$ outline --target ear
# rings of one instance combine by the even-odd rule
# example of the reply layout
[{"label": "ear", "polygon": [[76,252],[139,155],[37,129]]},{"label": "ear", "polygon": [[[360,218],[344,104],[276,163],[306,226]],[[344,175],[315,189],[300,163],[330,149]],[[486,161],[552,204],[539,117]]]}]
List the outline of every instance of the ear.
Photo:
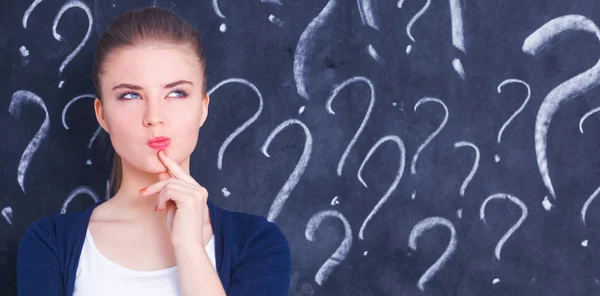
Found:
[{"label": "ear", "polygon": [[94,103],[95,114],[98,122],[107,133],[110,133],[107,127],[108,127],[104,117],[104,110],[102,104],[102,103],[99,98],[96,97]]},{"label": "ear", "polygon": [[206,120],[207,119],[210,99],[210,98],[207,92],[202,102],[202,107],[203,111],[201,115],[200,125],[198,126],[202,127],[202,126]]}]

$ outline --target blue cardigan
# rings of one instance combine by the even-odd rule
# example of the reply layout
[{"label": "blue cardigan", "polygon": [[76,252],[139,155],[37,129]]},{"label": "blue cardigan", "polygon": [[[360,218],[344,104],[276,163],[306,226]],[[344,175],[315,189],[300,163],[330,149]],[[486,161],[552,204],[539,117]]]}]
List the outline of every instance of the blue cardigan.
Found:
[{"label": "blue cardigan", "polygon": [[[216,269],[224,289],[229,296],[244,295],[288,295],[290,282],[291,264],[290,249],[287,239],[276,224],[261,216],[231,211],[217,206],[209,200],[208,205],[215,242]],[[34,295],[71,296],[73,292],[76,272],[90,217],[94,208],[104,201],[95,204],[85,211],[48,216],[34,222],[26,231],[19,244],[17,258],[17,281],[18,295],[25,296]]]}]

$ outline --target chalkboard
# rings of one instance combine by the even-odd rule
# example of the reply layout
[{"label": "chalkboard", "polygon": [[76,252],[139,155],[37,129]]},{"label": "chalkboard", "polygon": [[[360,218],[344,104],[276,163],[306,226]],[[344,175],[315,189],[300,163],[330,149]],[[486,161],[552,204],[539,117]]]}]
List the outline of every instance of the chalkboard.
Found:
[{"label": "chalkboard", "polygon": [[284,0],[228,1],[5,0],[0,11],[0,132],[0,179],[3,190],[0,196],[0,295],[16,295],[16,250],[22,234],[33,221],[47,215],[85,210],[95,201],[108,198],[107,183],[112,159],[107,137],[100,130],[93,111],[92,61],[97,39],[109,23],[127,10],[154,5],[169,8],[194,25],[201,33],[207,60],[207,85],[211,98],[210,111],[191,160],[192,176],[209,191],[209,198],[221,207],[261,215],[278,224],[288,239],[292,253],[292,278],[289,295],[595,295],[600,293],[600,230],[600,202],[594,200],[600,192],[599,116],[600,74],[600,2],[591,0],[483,1]]}]

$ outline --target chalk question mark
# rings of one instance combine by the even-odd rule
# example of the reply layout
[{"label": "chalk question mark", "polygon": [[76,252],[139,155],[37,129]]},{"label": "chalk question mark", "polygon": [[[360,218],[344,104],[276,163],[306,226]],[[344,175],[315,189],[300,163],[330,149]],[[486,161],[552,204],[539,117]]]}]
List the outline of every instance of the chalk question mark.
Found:
[{"label": "chalk question mark", "polygon": [[307,58],[312,55],[316,42],[316,34],[325,24],[325,20],[330,16],[334,9],[338,4],[338,0],[329,0],[326,5],[318,15],[310,22],[301,35],[297,44],[293,65],[294,79],[296,83],[297,91],[298,95],[308,100],[309,97],[307,91],[306,82],[307,70],[306,68]]},{"label": "chalk question mark", "polygon": [[339,265],[345,258],[349,252],[353,242],[351,226],[347,220],[340,212],[333,210],[324,210],[313,215],[309,221],[305,232],[305,236],[307,240],[314,242],[314,238],[316,231],[326,218],[336,218],[342,221],[344,228],[344,238],[339,246],[336,250],[319,269],[315,276],[315,282],[320,286],[325,282],[335,267]]},{"label": "chalk question mark", "polygon": [[[89,38],[93,25],[93,21],[92,14],[88,6],[84,3],[80,1],[76,0],[70,0],[69,2],[65,3],[57,14],[54,20],[53,25],[53,34],[54,38],[58,41],[62,41],[62,37],[57,31],[57,26],[59,22],[63,15],[68,9],[76,7],[80,8],[85,11],[88,18],[88,28],[85,36],[78,46],[65,59],[61,64],[59,68],[59,73],[62,74],[64,69],[68,63],[72,61],[75,56],[81,51],[86,42]],[[65,80],[60,81],[58,88],[61,88]]]},{"label": "chalk question mark", "polygon": [[[547,137],[550,123],[554,115],[562,105],[566,103],[597,86],[600,82],[600,58],[599,61],[591,68],[562,83],[550,91],[543,101],[540,107],[536,118],[535,129],[535,148],[539,170],[545,185],[552,198],[556,200],[556,196],[549,173],[547,155]],[[565,15],[551,20],[543,25],[525,39],[522,48],[524,52],[531,55],[535,55],[543,48],[559,35],[564,32],[584,31],[592,33],[600,40],[600,30],[592,20],[580,15]],[[550,210],[552,205],[546,196],[542,204],[546,210]]]},{"label": "chalk question mark", "polygon": [[262,112],[263,108],[263,98],[261,93],[259,89],[252,83],[247,80],[240,78],[230,78],[222,81],[208,91],[208,95],[210,96],[218,89],[222,86],[231,83],[238,83],[246,86],[253,90],[256,94],[259,100],[259,104],[258,109],[253,115],[227,137],[219,149],[218,155],[217,166],[219,170],[222,170],[222,166],[224,154],[225,151],[232,141],[241,133],[245,130],[253,123],[256,121]]},{"label": "chalk question mark", "polygon": [[[412,42],[416,42],[411,32],[411,29],[415,22],[423,15],[430,5],[431,4],[431,0],[427,0],[425,4],[411,19],[408,24],[406,28],[406,32],[408,36],[411,40]],[[411,52],[412,48],[412,44],[409,44],[406,49],[406,53],[408,54]],[[400,0],[398,3],[398,8],[402,8],[402,6],[404,2],[404,0]]]},{"label": "chalk question mark", "polygon": [[[512,235],[524,222],[528,214],[528,210],[525,204],[518,198],[509,194],[502,193],[498,193],[490,196],[484,200],[480,208],[480,218],[486,225],[485,214],[485,209],[489,201],[495,199],[508,200],[514,203],[520,207],[522,212],[521,216],[517,222],[506,232],[498,242],[495,248],[494,253],[496,259],[500,260],[502,248],[505,243]],[[498,277],[492,281],[494,284],[500,281]]]},{"label": "chalk question mark", "polygon": [[443,267],[454,253],[456,249],[457,242],[456,231],[452,223],[444,217],[428,217],[416,224],[409,235],[409,247],[416,252],[417,248],[417,239],[426,231],[438,226],[443,226],[449,229],[451,233],[451,236],[448,245],[443,253],[432,266],[430,266],[422,276],[418,279],[417,287],[422,291],[424,291],[424,285],[431,280],[436,273]]},{"label": "chalk question mark", "polygon": [[9,111],[14,118],[20,119],[22,105],[25,103],[31,103],[39,105],[45,111],[45,117],[44,121],[34,136],[25,149],[19,162],[17,174],[17,180],[21,188],[23,193],[25,193],[24,184],[24,177],[29,164],[33,156],[39,147],[42,140],[47,137],[50,127],[50,121],[47,108],[43,100],[35,93],[25,90],[19,90],[13,93],[9,107]]},{"label": "chalk question mark", "polygon": [[[452,36],[452,40],[453,46],[459,50],[464,54],[466,52],[464,42],[464,36],[462,10],[464,5],[461,0],[449,0],[451,18]],[[412,41],[415,42],[415,40],[411,33],[411,29],[415,22],[425,13],[431,2],[431,0],[427,0],[425,5],[411,19],[408,24],[406,30],[407,34]],[[459,76],[464,80],[466,79],[466,75],[460,59],[455,57],[452,62],[453,67]],[[411,53],[412,45],[408,45],[406,49],[407,54]],[[402,8],[404,0],[400,0],[398,3],[398,8]]]},{"label": "chalk question mark", "polygon": [[[463,147],[468,147],[472,148],[475,152],[475,159],[472,167],[470,172],[464,180],[461,186],[459,193],[461,197],[464,197],[467,187],[470,183],[478,169],[479,164],[480,160],[480,152],[477,146],[473,143],[464,141],[461,141],[454,144],[455,149]],[[457,210],[457,216],[459,219],[462,218],[462,209]]]},{"label": "chalk question mark", "polygon": [[[527,95],[524,101],[521,105],[508,119],[501,128],[498,133],[497,139],[497,143],[500,144],[503,132],[507,127],[514,119],[516,116],[522,112],[529,100],[531,96],[531,90],[529,85],[525,82],[521,80],[517,79],[506,79],[497,86],[497,92],[500,94],[502,90],[502,87],[508,84],[515,83],[519,83],[523,85],[527,88]],[[499,162],[501,157],[497,154],[495,156],[495,162]]]},{"label": "chalk question mark", "polygon": [[97,195],[90,187],[86,186],[79,186],[71,191],[63,203],[59,214],[63,214],[67,213],[68,207],[70,203],[73,199],[81,194],[84,194],[89,196],[93,199],[94,203],[96,203],[100,201],[98,196]]},{"label": "chalk question mark", "polygon": [[[598,187],[590,196],[585,202],[581,210],[581,220],[583,225],[585,226],[586,224],[586,217],[587,211],[590,205],[594,200],[600,193],[600,187]],[[579,128],[582,135],[583,133],[583,124],[586,119],[590,116],[600,111],[600,107],[597,107],[586,113],[581,119],[579,123]],[[587,246],[588,240],[585,240],[582,242],[582,246]]]},{"label": "chalk question mark", "polygon": [[274,138],[285,128],[295,124],[301,126],[305,134],[305,142],[303,151],[301,156],[293,171],[277,195],[269,210],[268,217],[268,221],[272,222],[277,219],[292,190],[294,189],[304,172],[308,164],[312,150],[312,144],[313,142],[311,133],[307,126],[299,120],[295,119],[288,119],[280,124],[271,132],[261,148],[261,152],[267,157],[271,157],[270,156],[267,150]]},{"label": "chalk question mark", "polygon": [[[447,107],[444,102],[437,98],[425,97],[417,102],[414,107],[415,112],[422,104],[429,103],[435,103],[439,104],[444,108],[445,114],[443,120],[435,131],[429,135],[427,139],[420,145],[413,157],[411,163],[411,175],[416,175],[417,171],[416,170],[416,163],[421,153],[425,148],[441,131],[445,126],[448,120],[449,112]],[[416,195],[416,189],[412,194],[412,199],[415,199]]]},{"label": "chalk question mark", "polygon": [[495,248],[494,252],[496,259],[500,260],[501,251],[504,244],[517,229],[522,225],[528,214],[528,210],[525,204],[521,200],[516,197],[509,194],[501,193],[497,193],[499,194],[494,194],[485,199],[480,208],[480,218],[486,225],[485,214],[485,209],[489,201],[496,199],[506,200],[510,201],[514,203],[520,207],[522,212],[521,216],[517,222],[506,232],[498,242]]},{"label": "chalk question mark", "polygon": [[358,138],[362,132],[366,124],[369,119],[372,112],[375,101],[375,89],[372,83],[368,78],[361,76],[357,76],[348,79],[338,85],[336,85],[332,93],[328,98],[325,106],[327,111],[331,114],[335,114],[332,108],[332,103],[334,99],[340,91],[351,84],[359,82],[364,82],[369,86],[371,94],[370,99],[369,105],[366,112],[365,116],[362,121],[357,131],[346,148],[338,164],[337,168],[337,172],[338,176],[341,176],[343,167],[345,163],[347,157],[350,151],[355,144]]},{"label": "chalk question mark", "polygon": [[[88,98],[95,99],[95,95],[91,94],[84,94],[75,97],[68,102],[63,109],[62,114],[62,121],[63,127],[67,130],[69,130],[69,127],[66,122],[66,114],[70,106],[75,102],[83,98]],[[88,143],[87,148],[88,152],[97,137],[102,129],[100,125],[98,127],[92,136]],[[92,163],[91,159],[88,157],[86,164],[91,165]]]},{"label": "chalk question mark", "polygon": [[406,152],[404,144],[402,140],[398,136],[392,135],[387,136],[383,137],[371,147],[365,158],[361,164],[357,174],[358,179],[364,185],[362,186],[368,187],[362,178],[362,171],[365,165],[375,151],[384,143],[390,141],[397,145],[400,153],[399,162],[399,167],[395,178],[390,186],[386,192],[383,196],[378,202],[370,213],[364,221],[360,229],[359,234],[359,239],[364,240],[364,231],[368,223],[379,210],[387,200],[396,188],[402,177],[404,171],[405,163],[405,156]]},{"label": "chalk question mark", "polygon": [[[213,9],[215,12],[215,13],[219,18],[226,19],[226,18],[222,13],[218,5],[218,0],[214,0],[212,1]],[[225,23],[222,23],[219,28],[219,29],[221,32],[225,32],[227,29],[227,27]]]}]

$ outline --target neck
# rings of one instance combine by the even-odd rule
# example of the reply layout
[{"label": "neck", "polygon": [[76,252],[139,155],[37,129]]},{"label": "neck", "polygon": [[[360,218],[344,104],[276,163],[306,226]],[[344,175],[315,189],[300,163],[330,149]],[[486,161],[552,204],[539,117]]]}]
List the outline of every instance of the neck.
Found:
[{"label": "neck", "polygon": [[[140,170],[132,166],[128,163],[122,160],[122,179],[120,187],[111,200],[119,204],[119,208],[127,212],[127,217],[141,219],[155,217],[159,214],[154,213],[154,210],[159,192],[150,196],[143,196],[139,195],[139,190],[155,183],[159,181],[158,176],[159,172],[149,172]],[[189,174],[189,156],[179,165],[185,172]]]}]

